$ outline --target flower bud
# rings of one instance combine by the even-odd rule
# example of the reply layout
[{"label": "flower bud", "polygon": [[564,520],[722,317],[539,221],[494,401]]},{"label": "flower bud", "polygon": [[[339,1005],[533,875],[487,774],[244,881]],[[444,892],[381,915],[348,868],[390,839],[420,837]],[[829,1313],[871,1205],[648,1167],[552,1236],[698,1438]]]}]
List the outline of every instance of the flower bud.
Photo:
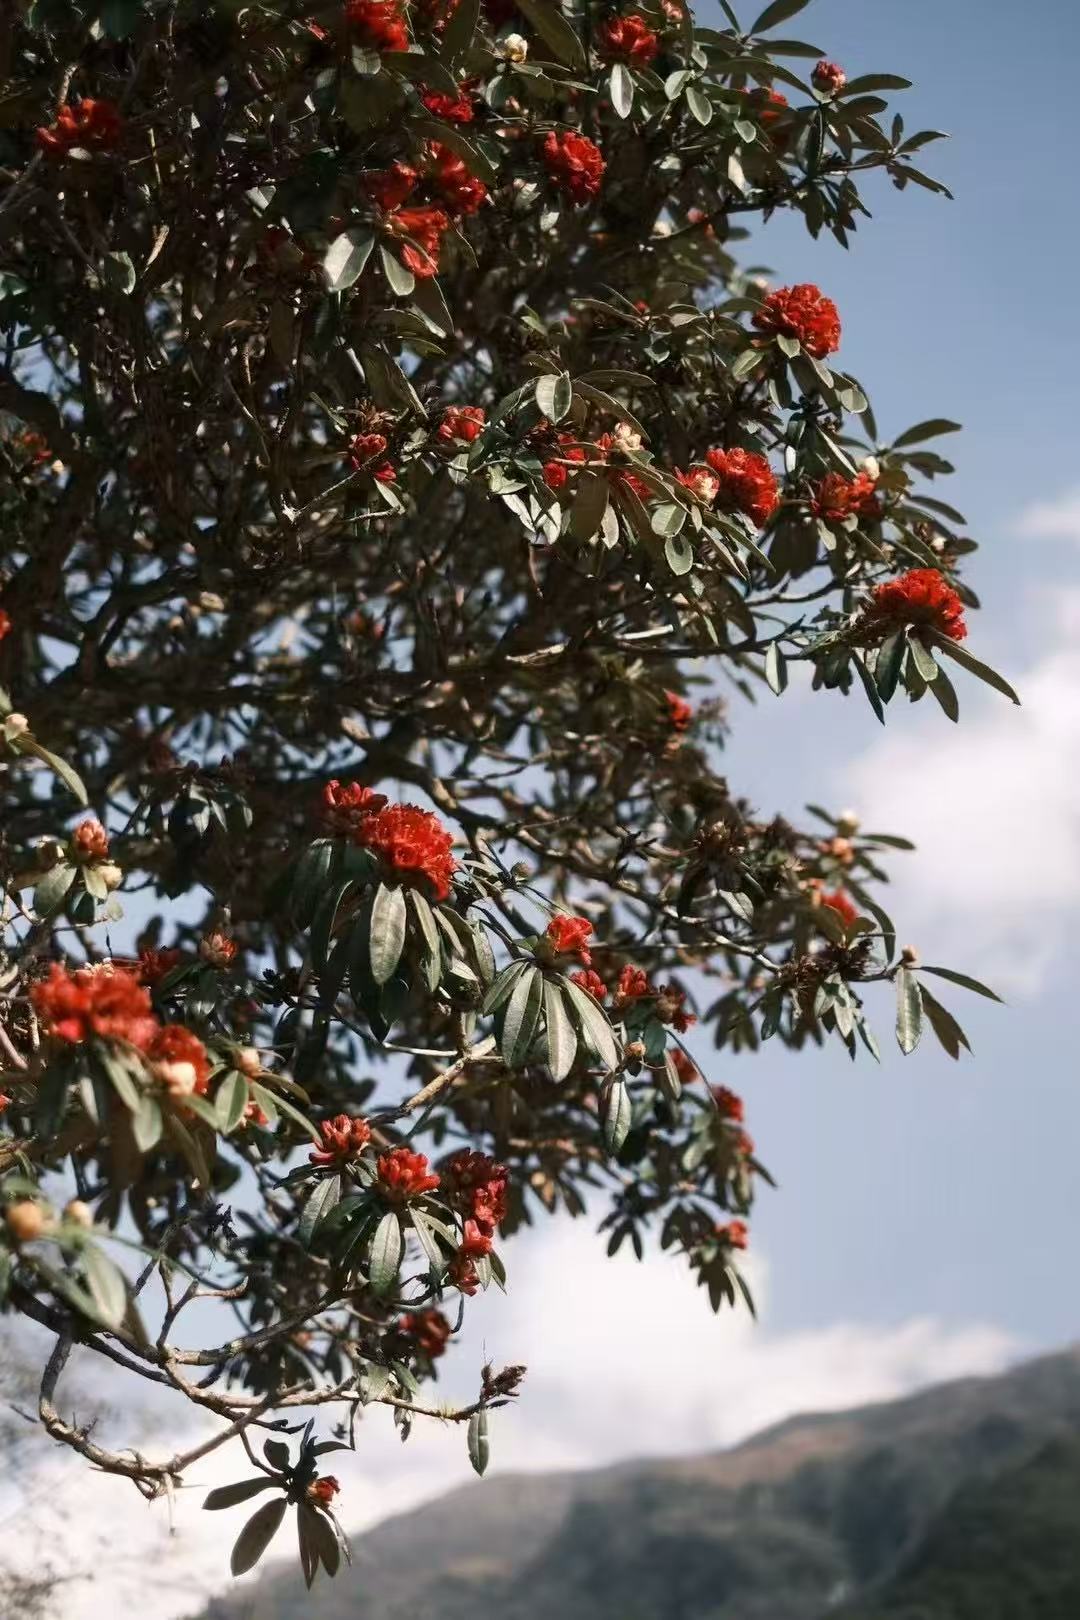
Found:
[{"label": "flower bud", "polygon": [[5,718],[4,729],[7,738],[11,740],[26,733],[29,729],[29,722],[26,716],[19,712],[12,712]]},{"label": "flower bud", "polygon": [[919,961],[918,950],[912,946],[904,946],[901,952],[901,960],[904,966],[909,968],[913,968],[917,966]]},{"label": "flower bud", "polygon": [[864,458],[860,464],[860,468],[870,478],[875,482],[879,480],[881,473],[880,463],[877,457],[873,455],[869,455]]},{"label": "flower bud", "polygon": [[73,1199],[65,1205],[63,1213],[66,1220],[85,1229],[91,1229],[94,1223],[93,1213],[88,1204],[78,1199]]},{"label": "flower bud", "polygon": [[628,1042],[624,1050],[627,1061],[632,1062],[639,1062],[645,1059],[646,1053],[646,1048],[644,1043],[638,1039],[633,1041]]},{"label": "flower bud", "polygon": [[111,891],[121,886],[123,879],[123,871],[119,866],[113,863],[107,862],[97,868],[98,873],[107,890]]},{"label": "flower bud", "polygon": [[626,421],[620,421],[615,427],[612,437],[614,446],[621,451],[628,452],[636,451],[641,448],[642,440],[641,434]]},{"label": "flower bud", "polygon": [[511,33],[503,39],[501,49],[505,59],[513,63],[524,63],[528,55],[528,42],[521,34]]},{"label": "flower bud", "polygon": [[846,809],[840,812],[837,821],[837,832],[844,837],[849,838],[859,831],[860,820],[856,812],[851,809]]},{"label": "flower bud", "polygon": [[41,1205],[30,1200],[23,1200],[11,1205],[6,1209],[4,1217],[7,1228],[13,1239],[19,1243],[33,1241],[42,1235],[46,1226],[46,1214]]},{"label": "flower bud", "polygon": [[247,1046],[236,1049],[234,1056],[234,1062],[237,1070],[249,1078],[255,1078],[262,1072],[262,1065],[258,1048]]}]

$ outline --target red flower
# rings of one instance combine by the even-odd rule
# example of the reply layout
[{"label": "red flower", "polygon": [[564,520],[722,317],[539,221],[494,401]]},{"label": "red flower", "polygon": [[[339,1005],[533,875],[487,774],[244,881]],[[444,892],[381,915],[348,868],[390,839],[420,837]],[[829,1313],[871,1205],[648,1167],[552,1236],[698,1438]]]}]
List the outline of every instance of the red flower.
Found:
[{"label": "red flower", "polygon": [[0,641],[10,632],[12,626],[12,622],[8,614],[4,610],[0,609]]},{"label": "red flower", "polygon": [[347,0],[345,7],[346,21],[357,33],[362,43],[379,52],[403,52],[408,50],[409,38],[403,12],[397,0]]},{"label": "red flower", "polygon": [[207,1090],[211,1067],[205,1048],[201,1040],[185,1027],[176,1023],[159,1028],[145,1048],[145,1054],[152,1063],[159,1077],[173,1095],[182,1096],[194,1094],[203,1096]]},{"label": "red flower", "polygon": [[967,635],[962,598],[937,569],[923,568],[909,571],[895,579],[882,583],[875,588],[872,602],[864,617],[864,622],[885,630],[904,625],[928,626],[949,639],[960,641]]},{"label": "red flower", "polygon": [[608,986],[593,969],[583,969],[571,975],[571,981],[589,993],[599,1002],[603,1002],[608,994]]},{"label": "red flower", "polygon": [[418,1312],[404,1314],[398,1321],[398,1328],[414,1340],[418,1350],[433,1361],[444,1353],[452,1332],[451,1325],[442,1312],[435,1308],[429,1308]]},{"label": "red flower", "polygon": [[104,860],[108,857],[109,851],[108,835],[103,825],[95,818],[87,818],[75,828],[71,841],[73,852],[76,858],[87,862]]},{"label": "red flower", "polygon": [[429,884],[437,901],[444,901],[449,897],[452,876],[458,865],[451,853],[453,838],[433,813],[409,804],[389,804],[360,819],[351,836],[359,846],[372,850],[399,880],[415,883],[422,880]]},{"label": "red flower", "polygon": [[13,1099],[10,1095],[0,1092],[0,1116],[4,1113],[11,1104]]},{"label": "red flower", "polygon": [[557,491],[566,485],[568,477],[568,470],[563,464],[557,461],[549,461],[543,465],[542,475],[547,486],[553,491]]},{"label": "red flower", "polygon": [[739,91],[757,114],[763,127],[767,129],[778,121],[789,104],[787,98],[781,93],[770,87],[757,86],[750,90]]},{"label": "red flower", "polygon": [[447,1279],[469,1297],[474,1296],[479,1287],[479,1279],[472,1260],[459,1250],[455,1254],[451,1260],[447,1270]]},{"label": "red flower", "polygon": [[682,486],[687,488],[699,499],[710,504],[716,499],[721,486],[720,477],[708,467],[697,464],[684,473],[678,469],[674,470],[675,479]]},{"label": "red flower", "polygon": [[183,953],[177,948],[154,949],[148,948],[140,952],[136,969],[139,982],[144,986],[153,987],[160,983],[180,962]]},{"label": "red flower", "polygon": [[711,1094],[716,1104],[719,1114],[725,1119],[740,1123],[744,1118],[744,1102],[738,1095],[728,1088],[723,1086],[716,1086],[711,1089]]},{"label": "red flower", "polygon": [[443,1167],[441,1175],[444,1194],[470,1217],[480,1231],[491,1236],[506,1216],[506,1191],[508,1176],[507,1168],[483,1153],[464,1149],[453,1154]]},{"label": "red flower", "polygon": [[675,1047],[671,1052],[672,1063],[679,1080],[684,1084],[692,1084],[701,1078],[700,1070],[687,1053],[680,1047]]},{"label": "red flower", "polygon": [[57,963],[52,963],[49,977],[30,988],[30,1000],[49,1033],[64,1042],[80,1043],[93,1037],[124,1040],[139,1048],[145,1047],[159,1029],[152,1013],[149,993],[131,972],[111,964],[79,968],[70,972]]},{"label": "red flower", "polygon": [[398,208],[389,220],[389,227],[395,235],[411,239],[403,243],[401,254],[402,261],[419,279],[428,279],[437,275],[442,237],[450,223],[448,215],[441,209],[429,207]]},{"label": "red flower", "polygon": [[420,178],[417,170],[398,159],[386,170],[365,172],[360,178],[361,187],[374,202],[388,212],[398,208],[414,190]]},{"label": "red flower", "polygon": [[321,798],[321,811],[324,824],[332,836],[351,836],[362,819],[383,808],[388,802],[387,797],[355,781],[344,785],[337,779],[331,779],[323,788]]},{"label": "red flower", "polygon": [[838,915],[847,928],[855,921],[859,915],[856,907],[848,896],[841,890],[837,890],[830,893],[820,893],[820,904],[830,909]]},{"label": "red flower", "polygon": [[686,993],[672,985],[665,985],[658,988],[655,992],[657,998],[656,1015],[661,1022],[666,1024],[670,1023],[679,1033],[684,1033],[697,1022],[696,1016],[685,1011]]},{"label": "red flower", "polygon": [[387,446],[386,437],[380,433],[358,434],[351,442],[348,449],[348,460],[355,470],[364,472],[381,482],[393,482],[396,477],[396,469],[391,461],[382,458]]},{"label": "red flower", "polygon": [[742,512],[759,528],[765,525],[775,509],[778,499],[776,479],[765,456],[739,448],[726,450],[715,448],[707,452],[705,460],[720,481],[716,498],[721,508]]},{"label": "red flower", "polygon": [[542,159],[555,185],[577,204],[585,204],[599,195],[605,163],[599,148],[588,138],[574,131],[551,132],[545,137],[542,147]]},{"label": "red flower", "polygon": [[659,38],[639,13],[633,12],[625,16],[611,18],[601,25],[597,34],[597,49],[599,54],[607,60],[624,60],[643,67],[653,60],[659,48]]},{"label": "red flower", "polygon": [[680,733],[687,731],[692,723],[694,715],[693,705],[676,693],[671,691],[665,691],[664,695],[667,705],[669,721],[672,729]]},{"label": "red flower", "polygon": [[614,1008],[619,1011],[629,1002],[656,994],[645,970],[627,963],[621,971],[614,1000]]},{"label": "red flower", "polygon": [[201,958],[215,968],[223,969],[227,967],[235,960],[238,949],[236,941],[219,929],[211,932],[202,938],[199,945],[199,954]]},{"label": "red flower", "polygon": [[841,325],[836,305],[811,282],[777,289],[766,298],[762,307],[753,317],[753,325],[763,333],[784,335],[798,339],[808,354],[821,360],[840,347]]},{"label": "red flower", "polygon": [[51,155],[64,156],[73,149],[98,150],[111,150],[119,144],[123,130],[123,121],[116,105],[109,100],[95,100],[86,98],[76,106],[64,106],[52,126],[39,128],[35,135],[40,148]]},{"label": "red flower", "polygon": [[485,421],[485,411],[479,406],[447,407],[437,433],[437,437],[444,442],[472,443],[481,435]]},{"label": "red flower", "polygon": [[420,92],[420,98],[426,110],[436,117],[441,118],[450,123],[464,124],[471,123],[475,116],[472,98],[465,90],[456,98],[446,93],[427,89]]},{"label": "red flower", "polygon": [[440,1175],[431,1172],[429,1162],[426,1156],[403,1147],[398,1147],[382,1155],[377,1162],[377,1172],[381,1193],[390,1201],[401,1202],[437,1189],[440,1184]]},{"label": "red flower", "polygon": [[868,473],[860,472],[854,479],[848,480],[841,473],[831,472],[821,479],[811,497],[811,509],[816,517],[827,522],[841,523],[850,515],[876,519],[881,517],[881,508],[876,493],[876,482]]},{"label": "red flower", "polygon": [[718,1225],[715,1234],[717,1241],[729,1249],[745,1250],[748,1248],[749,1238],[748,1229],[745,1222],[735,1219],[725,1225]]},{"label": "red flower", "polygon": [[556,954],[576,955],[587,968],[592,960],[586,944],[593,934],[593,926],[587,919],[558,913],[549,923],[544,936]]},{"label": "red flower", "polygon": [[745,1131],[740,1131],[736,1140],[736,1148],[739,1153],[744,1156],[749,1157],[753,1155],[755,1150],[755,1145],[751,1136]]},{"label": "red flower", "polygon": [[310,1163],[326,1166],[335,1163],[343,1163],[358,1156],[370,1140],[372,1134],[371,1127],[365,1118],[342,1113],[330,1120],[322,1122],[319,1127],[323,1147],[310,1151],[309,1158]]},{"label": "red flower", "polygon": [[265,1111],[257,1102],[249,1101],[246,1105],[241,1124],[262,1127],[269,1125],[269,1118]]},{"label": "red flower", "polygon": [[483,1230],[475,1220],[467,1219],[464,1223],[462,1241],[457,1250],[457,1255],[463,1259],[472,1260],[486,1256],[491,1252],[493,1244],[492,1236]]},{"label": "red flower", "polygon": [[847,73],[837,64],[822,59],[816,64],[811,76],[811,81],[815,89],[834,96],[844,89],[847,82]]},{"label": "red flower", "polygon": [[308,1486],[306,1493],[309,1499],[327,1507],[335,1496],[339,1493],[340,1487],[338,1480],[333,1476],[316,1477]]},{"label": "red flower", "polygon": [[432,143],[431,151],[435,166],[431,178],[447,208],[455,215],[471,215],[476,213],[488,196],[487,186],[468,170],[463,160],[443,143]]}]

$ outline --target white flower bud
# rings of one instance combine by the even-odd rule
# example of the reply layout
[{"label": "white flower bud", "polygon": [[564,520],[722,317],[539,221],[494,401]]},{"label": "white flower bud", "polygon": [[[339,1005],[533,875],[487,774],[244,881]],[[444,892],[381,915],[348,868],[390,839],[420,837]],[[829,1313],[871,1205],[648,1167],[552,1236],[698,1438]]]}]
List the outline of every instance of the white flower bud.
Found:
[{"label": "white flower bud", "polygon": [[5,733],[9,739],[25,734],[29,729],[29,722],[26,716],[19,712],[13,712],[6,717],[4,724]]},{"label": "white flower bud", "polygon": [[880,478],[881,468],[877,457],[873,455],[868,455],[861,463],[861,470],[876,482]]},{"label": "white flower bud", "polygon": [[526,61],[528,54],[528,42],[521,34],[511,33],[504,38],[501,48],[504,59],[514,63],[522,63]]},{"label": "white flower bud", "polygon": [[614,445],[620,450],[626,452],[638,451],[641,447],[642,441],[641,434],[634,429],[628,422],[622,421],[616,425],[613,435]]}]

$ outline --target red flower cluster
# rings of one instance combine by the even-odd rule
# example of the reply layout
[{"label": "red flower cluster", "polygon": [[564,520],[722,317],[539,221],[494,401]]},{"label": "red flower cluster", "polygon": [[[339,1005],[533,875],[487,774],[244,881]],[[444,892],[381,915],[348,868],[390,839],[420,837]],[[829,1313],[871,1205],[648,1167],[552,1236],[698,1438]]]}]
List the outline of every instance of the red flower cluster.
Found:
[{"label": "red flower cluster", "polygon": [[345,7],[346,21],[359,37],[361,43],[379,52],[403,52],[408,50],[409,40],[404,13],[398,0],[347,0]]},{"label": "red flower cluster", "polygon": [[716,498],[722,508],[742,512],[759,528],[765,525],[775,509],[778,501],[776,478],[766,458],[758,453],[739,448],[728,450],[716,448],[706,452],[706,463],[719,480]]},{"label": "red flower cluster", "polygon": [[75,1045],[94,1037],[124,1040],[141,1049],[152,1040],[159,1027],[152,1013],[149,994],[132,972],[110,964],[67,970],[58,963],[52,963],[48,978],[31,987],[30,1000],[50,1035]]},{"label": "red flower cluster", "polygon": [[844,89],[847,82],[847,74],[839,65],[823,59],[816,64],[811,76],[813,87],[822,93],[835,95]]},{"label": "red flower cluster", "polygon": [[872,602],[863,620],[877,628],[888,629],[906,624],[930,626],[948,639],[960,641],[967,635],[962,598],[937,569],[923,568],[909,571],[893,580],[882,583],[875,588]]},{"label": "red flower cluster", "polygon": [[685,472],[675,469],[674,474],[676,481],[699,499],[709,504],[715,500],[720,490],[721,484],[719,476],[707,466],[695,464]]},{"label": "red flower cluster", "polygon": [[144,1048],[145,1054],[154,1066],[158,1077],[172,1095],[179,1097],[195,1094],[203,1096],[207,1090],[211,1068],[203,1043],[183,1025],[171,1024],[160,1027]]},{"label": "red flower cluster", "polygon": [[443,143],[434,142],[431,147],[433,166],[431,180],[443,202],[452,215],[471,215],[476,213],[489,195],[485,183],[469,172],[463,160]]},{"label": "red flower cluster", "polygon": [[215,968],[222,969],[227,967],[235,960],[238,950],[236,941],[220,929],[216,929],[204,936],[200,941],[198,949],[201,958]]},{"label": "red flower cluster", "polygon": [[366,194],[383,209],[391,211],[399,207],[417,186],[420,176],[418,170],[398,159],[388,169],[380,171],[370,171],[361,175],[361,185]]},{"label": "red flower cluster", "polygon": [[109,100],[97,100],[86,98],[76,106],[66,106],[61,109],[54,123],[48,128],[42,127],[37,130],[36,137],[39,148],[50,155],[65,156],[75,148],[93,151],[110,150],[119,144],[123,130],[123,122],[117,106]]},{"label": "red flower cluster", "polygon": [[322,791],[320,808],[323,822],[331,836],[346,837],[353,836],[361,820],[384,807],[388,802],[387,797],[358,782],[342,784],[339,779],[332,779],[325,784]]},{"label": "red flower cluster", "polygon": [[671,727],[675,732],[682,733],[688,730],[693,721],[694,713],[693,706],[678,694],[668,690],[664,694],[668,711],[668,716]]},{"label": "red flower cluster", "polygon": [[316,1477],[308,1486],[306,1494],[310,1500],[328,1506],[339,1492],[340,1488],[338,1480],[333,1476]]},{"label": "red flower cluster", "polygon": [[182,954],[178,948],[146,949],[140,952],[136,969],[140,984],[152,988],[162,981],[180,962]]},{"label": "red flower cluster", "polygon": [[419,279],[429,279],[437,275],[442,238],[450,223],[448,215],[441,208],[427,207],[398,208],[387,224],[394,235],[409,239],[402,244],[401,258],[404,265]]},{"label": "red flower cluster", "polygon": [[103,825],[95,818],[87,818],[75,828],[71,841],[72,851],[76,859],[88,862],[106,860],[109,853],[108,835]]},{"label": "red flower cluster", "polygon": [[738,1250],[747,1250],[749,1242],[749,1235],[746,1223],[736,1219],[724,1225],[718,1225],[715,1232],[715,1236],[718,1242],[729,1249]]},{"label": "red flower cluster", "polygon": [[319,1127],[322,1146],[310,1152],[309,1159],[312,1164],[324,1166],[343,1163],[358,1156],[371,1139],[371,1127],[365,1118],[342,1113],[327,1121],[322,1122]]},{"label": "red flower cluster", "polygon": [[593,926],[587,919],[559,914],[550,921],[544,936],[555,953],[561,955],[576,955],[587,968],[592,960],[587,944],[593,933]]},{"label": "red flower cluster", "polygon": [[447,407],[436,436],[444,442],[472,443],[479,437],[483,430],[485,422],[485,411],[482,407],[466,406],[462,407]]},{"label": "red flower cluster", "polygon": [[372,814],[361,818],[352,834],[354,842],[376,854],[389,870],[400,879],[411,882],[426,881],[439,902],[449,898],[452,875],[458,866],[451,852],[454,839],[433,813],[409,804],[387,804]]},{"label": "red flower cluster", "polygon": [[576,204],[586,204],[599,194],[605,163],[599,148],[588,138],[574,131],[550,131],[544,139],[541,151],[542,159],[554,184]]},{"label": "red flower cluster", "polygon": [[615,1011],[622,1011],[629,1002],[656,994],[645,970],[627,963],[621,971],[616,990],[613,1004]]},{"label": "red flower cluster", "polygon": [[562,433],[557,436],[557,442],[561,455],[560,460],[550,460],[543,465],[544,482],[555,492],[565,486],[569,475],[568,468],[562,463],[584,464],[587,458],[585,448],[574,443],[573,434]]},{"label": "red flower cluster", "polygon": [[811,509],[816,517],[827,522],[841,523],[851,514],[873,520],[881,517],[881,507],[876,492],[876,481],[866,472],[859,472],[854,479],[846,479],[841,473],[831,472],[818,483],[811,497]]},{"label": "red flower cluster", "polygon": [[730,1089],[724,1086],[716,1086],[711,1088],[711,1094],[721,1117],[741,1124],[744,1118],[744,1104],[742,1099]]},{"label": "red flower cluster", "polygon": [[388,441],[382,433],[358,434],[350,443],[347,454],[349,462],[356,471],[364,472],[381,482],[393,482],[397,476],[396,469],[391,461],[384,457]]},{"label": "red flower cluster", "polygon": [[456,98],[439,91],[424,89],[419,96],[424,106],[429,113],[450,123],[465,124],[473,122],[475,114],[472,99],[465,90]]},{"label": "red flower cluster", "polygon": [[663,1023],[670,1024],[680,1033],[684,1033],[697,1022],[696,1016],[685,1010],[686,993],[671,985],[663,985],[656,990],[656,1016]]},{"label": "red flower cluster", "polygon": [[10,632],[12,626],[12,622],[9,615],[2,609],[0,609],[0,641]]},{"label": "red flower cluster", "polygon": [[399,1320],[398,1329],[413,1339],[418,1350],[433,1361],[444,1353],[452,1332],[451,1325],[443,1313],[434,1307],[417,1312],[406,1313]]},{"label": "red flower cluster", "polygon": [[858,918],[858,910],[846,893],[840,889],[829,893],[820,893],[820,904],[830,909],[838,915],[845,926],[849,927]]},{"label": "red flower cluster", "polygon": [[462,1149],[453,1155],[444,1166],[441,1174],[444,1194],[467,1215],[466,1231],[470,1223],[490,1239],[506,1215],[507,1168],[483,1153]]},{"label": "red flower cluster", "polygon": [[700,1070],[687,1053],[680,1047],[675,1047],[671,1052],[671,1060],[677,1076],[683,1084],[692,1084],[701,1078]]},{"label": "red flower cluster", "polygon": [[589,993],[599,1002],[603,1002],[608,994],[608,986],[592,968],[578,971],[571,975],[571,981]]},{"label": "red flower cluster", "polygon": [[840,347],[841,325],[836,305],[811,282],[777,289],[767,296],[762,307],[753,317],[753,325],[761,332],[797,338],[808,354],[818,359],[823,359]]},{"label": "red flower cluster", "polygon": [[385,1198],[393,1202],[403,1202],[436,1189],[440,1186],[440,1175],[431,1172],[429,1162],[426,1156],[403,1147],[397,1147],[382,1155],[377,1162],[377,1172],[380,1190]]},{"label": "red flower cluster", "polygon": [[626,61],[638,66],[647,66],[655,57],[659,48],[659,37],[638,12],[632,12],[626,15],[611,18],[601,25],[597,33],[596,41],[598,53],[605,59]]}]

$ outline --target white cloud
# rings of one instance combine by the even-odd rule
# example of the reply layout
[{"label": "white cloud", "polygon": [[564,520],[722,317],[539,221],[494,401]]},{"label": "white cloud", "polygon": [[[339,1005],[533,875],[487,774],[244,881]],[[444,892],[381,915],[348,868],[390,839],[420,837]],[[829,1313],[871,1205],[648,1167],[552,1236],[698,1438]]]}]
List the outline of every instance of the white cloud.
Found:
[{"label": "white cloud", "polygon": [[1017,532],[1022,538],[1045,539],[1060,539],[1080,544],[1080,489],[1074,489],[1053,500],[1033,504],[1022,513],[1017,524]]},{"label": "white cloud", "polygon": [[[529,1375],[519,1404],[492,1417],[493,1475],[502,1469],[593,1467],[631,1456],[676,1454],[723,1447],[791,1413],[890,1398],[939,1379],[998,1369],[1017,1349],[994,1327],[915,1320],[890,1329],[843,1322],[794,1334],[771,1334],[742,1313],[713,1316],[680,1262],[654,1255],[638,1266],[628,1257],[610,1261],[587,1223],[561,1221],[509,1248],[512,1293],[484,1298],[472,1315],[468,1342],[452,1351],[443,1385],[445,1400],[469,1399],[481,1359],[528,1362]],[[167,1503],[145,1508],[128,1483],[89,1474],[82,1465],[50,1454],[46,1470],[23,1478],[33,1510],[20,1512],[21,1544],[30,1563],[62,1524],[66,1572],[77,1577],[65,1591],[62,1620],[98,1620],[103,1605],[137,1604],[140,1620],[179,1620],[197,1611],[203,1595],[226,1583],[228,1548],[243,1522],[242,1510],[204,1515],[198,1508],[207,1485],[244,1476],[250,1467],[234,1446],[197,1469],[175,1505],[171,1535]],[[357,1457],[335,1457],[349,1529],[358,1529],[469,1479],[463,1435],[456,1427],[420,1422],[407,1446],[399,1443],[386,1410],[374,1410],[362,1423]],[[767,1295],[767,1277],[759,1264],[753,1276],[757,1293]],[[176,1434],[161,1436],[150,1453],[173,1445]],[[290,1539],[281,1533],[281,1556],[292,1558]]]}]

